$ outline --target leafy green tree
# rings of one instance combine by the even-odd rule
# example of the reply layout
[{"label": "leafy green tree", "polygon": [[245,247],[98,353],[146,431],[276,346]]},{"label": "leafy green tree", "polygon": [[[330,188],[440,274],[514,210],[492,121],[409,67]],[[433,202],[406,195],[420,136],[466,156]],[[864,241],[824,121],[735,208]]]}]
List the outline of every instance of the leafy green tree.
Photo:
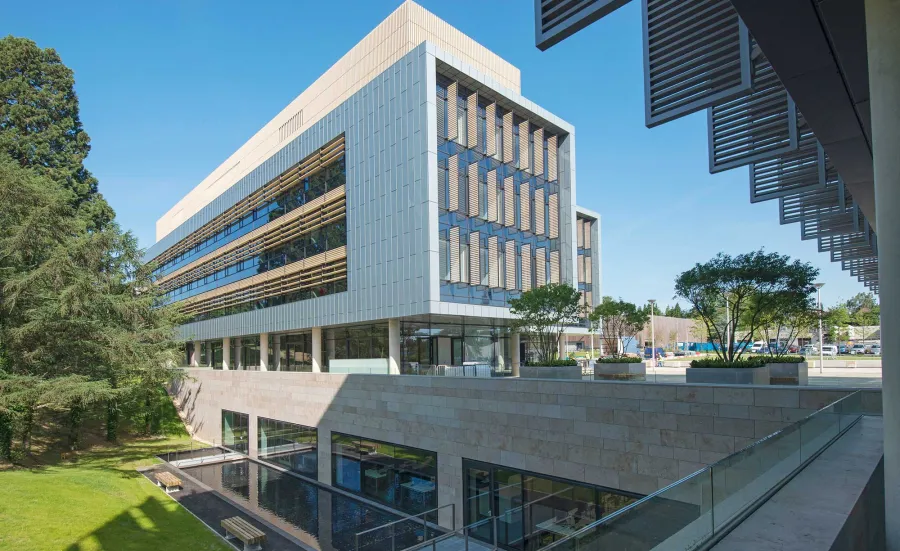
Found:
[{"label": "leafy green tree", "polygon": [[627,348],[628,343],[646,326],[650,318],[649,314],[634,304],[621,300],[615,300],[611,297],[605,295],[600,305],[590,312],[588,317],[590,321],[592,330],[599,330],[608,355],[617,358],[622,355],[619,350],[619,343],[621,342],[623,350]]},{"label": "leafy green tree", "polygon": [[880,324],[880,307],[873,293],[859,293],[844,303],[850,316],[849,324],[855,326],[874,326]]},{"label": "leafy green tree", "polygon": [[[812,298],[808,297],[806,301],[801,300],[793,292],[775,293],[770,297],[769,307],[765,308],[759,317],[758,329],[755,333],[755,337],[768,343],[776,343],[768,348],[768,355],[776,360],[788,354],[788,347],[799,337],[801,333],[817,323],[819,314]],[[749,317],[751,308],[744,315]]]},{"label": "leafy green tree", "polygon": [[[135,238],[112,222],[100,229],[88,231],[89,221],[76,215],[64,191],[46,177],[18,166],[0,153],[0,339],[4,370],[15,379],[4,386],[7,415],[13,415],[20,435],[29,435],[36,410],[46,401],[48,408],[68,408],[70,445],[78,446],[78,430],[85,411],[101,399],[107,404],[107,437],[115,440],[121,404],[147,412],[161,384],[181,375],[175,368],[178,345],[174,338],[176,325],[183,320],[177,310],[163,304],[158,288],[153,285],[151,267],[143,264]],[[57,390],[53,385],[72,377],[79,377],[77,385],[69,383]],[[152,426],[152,407],[146,423]],[[28,437],[21,440],[27,451]],[[56,397],[49,403],[44,396]]]},{"label": "leafy green tree", "polygon": [[551,362],[558,353],[559,340],[566,326],[577,324],[582,311],[580,291],[567,284],[557,284],[552,283],[523,292],[519,298],[509,299],[511,313],[517,318],[512,321],[513,328],[528,334],[540,362]]},{"label": "leafy green tree", "polygon": [[849,337],[848,327],[851,321],[850,315],[846,305],[838,305],[824,312],[823,321],[823,326],[826,337],[830,342],[836,342],[847,341]]},{"label": "leafy green tree", "polygon": [[690,317],[690,313],[681,308],[680,304],[676,302],[674,306],[666,307],[664,313],[665,316],[685,319]]},{"label": "leafy green tree", "polygon": [[75,92],[73,71],[64,65],[54,49],[41,49],[30,39],[8,36],[0,40],[0,152],[4,152],[23,168],[27,168],[51,179],[68,192],[70,202],[89,223],[91,229],[99,229],[112,220],[115,214],[97,190],[97,179],[82,165],[90,150],[90,138],[83,130],[79,115],[79,103]]},{"label": "leafy green tree", "polygon": [[[733,256],[721,253],[712,259],[680,274],[676,280],[675,289],[678,296],[688,301],[705,327],[712,341],[719,344],[715,351],[724,362],[731,363],[740,358],[749,343],[774,310],[788,306],[798,309],[807,304],[815,290],[813,283],[820,271],[809,264],[791,260],[789,256],[759,251]],[[740,338],[733,340],[740,333]]]}]

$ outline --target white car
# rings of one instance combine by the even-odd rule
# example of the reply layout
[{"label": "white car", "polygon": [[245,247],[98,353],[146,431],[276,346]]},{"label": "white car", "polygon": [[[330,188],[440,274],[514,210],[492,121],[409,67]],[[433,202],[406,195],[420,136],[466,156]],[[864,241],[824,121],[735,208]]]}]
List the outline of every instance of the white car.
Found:
[{"label": "white car", "polygon": [[822,356],[831,356],[833,357],[838,355],[838,350],[837,346],[833,345],[822,345]]},{"label": "white car", "polygon": [[805,356],[810,356],[816,354],[818,351],[817,347],[809,345],[804,346],[799,350],[800,355]]},{"label": "white car", "polygon": [[849,354],[854,355],[861,355],[865,354],[867,349],[866,345],[862,344],[856,344],[849,350]]},{"label": "white car", "polygon": [[870,349],[871,353],[874,355],[881,355],[881,346],[879,345],[872,345]]}]

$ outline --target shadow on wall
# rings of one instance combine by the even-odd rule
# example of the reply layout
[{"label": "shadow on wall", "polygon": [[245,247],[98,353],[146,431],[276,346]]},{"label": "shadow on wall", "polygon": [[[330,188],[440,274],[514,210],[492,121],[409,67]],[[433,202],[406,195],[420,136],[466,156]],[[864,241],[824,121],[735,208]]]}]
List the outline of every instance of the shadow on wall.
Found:
[{"label": "shadow on wall", "polygon": [[196,409],[196,402],[202,391],[203,385],[198,382],[196,386],[186,385],[184,380],[174,382],[167,387],[167,391],[175,404],[177,411],[190,435],[193,437],[203,432],[204,420],[197,420]]}]

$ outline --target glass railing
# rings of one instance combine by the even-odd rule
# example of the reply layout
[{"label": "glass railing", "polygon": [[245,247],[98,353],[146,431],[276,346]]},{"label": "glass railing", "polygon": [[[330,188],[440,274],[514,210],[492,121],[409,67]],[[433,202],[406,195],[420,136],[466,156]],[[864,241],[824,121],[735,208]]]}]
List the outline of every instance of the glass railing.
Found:
[{"label": "glass railing", "polygon": [[[354,536],[355,551],[398,551],[420,546],[424,542],[430,542],[440,539],[447,533],[453,534],[456,530],[455,523],[455,504],[448,504],[430,510],[386,523],[373,528],[358,532]],[[452,525],[449,531],[440,527],[439,522]],[[419,542],[410,547],[409,541]]]},{"label": "glass railing", "polygon": [[720,539],[778,490],[865,414],[861,391],[856,391],[835,402],[755,443],[568,536],[542,548],[542,551],[597,551],[610,549],[683,551],[692,550]]}]

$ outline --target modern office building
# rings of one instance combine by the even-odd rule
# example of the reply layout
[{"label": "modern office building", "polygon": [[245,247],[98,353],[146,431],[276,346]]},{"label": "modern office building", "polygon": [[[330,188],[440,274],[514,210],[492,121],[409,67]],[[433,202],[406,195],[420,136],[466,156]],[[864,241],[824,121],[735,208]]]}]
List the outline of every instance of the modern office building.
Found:
[{"label": "modern office building", "polygon": [[146,255],[158,263],[158,284],[193,317],[181,330],[188,341],[185,362],[231,369],[402,373],[474,364],[509,374],[521,356],[519,339],[508,330],[509,298],[550,282],[582,286],[587,302],[600,297],[599,216],[576,206],[575,133],[571,125],[521,95],[519,70],[416,4],[407,1],[157,221],[157,242]]}]

